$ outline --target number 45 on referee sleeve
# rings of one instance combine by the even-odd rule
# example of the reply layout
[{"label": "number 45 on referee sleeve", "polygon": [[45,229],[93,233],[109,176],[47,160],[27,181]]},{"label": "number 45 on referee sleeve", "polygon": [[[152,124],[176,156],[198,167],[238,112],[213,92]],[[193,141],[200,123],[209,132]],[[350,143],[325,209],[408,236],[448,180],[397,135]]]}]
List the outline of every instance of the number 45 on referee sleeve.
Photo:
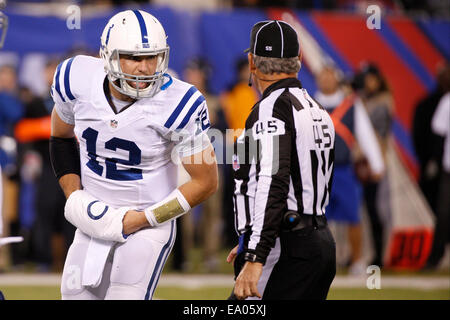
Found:
[{"label": "number 45 on referee sleeve", "polygon": [[[329,125],[313,125],[314,140],[319,149],[323,149],[328,148],[331,146],[331,141],[332,141],[328,126]],[[321,131],[322,135],[320,133]]]}]

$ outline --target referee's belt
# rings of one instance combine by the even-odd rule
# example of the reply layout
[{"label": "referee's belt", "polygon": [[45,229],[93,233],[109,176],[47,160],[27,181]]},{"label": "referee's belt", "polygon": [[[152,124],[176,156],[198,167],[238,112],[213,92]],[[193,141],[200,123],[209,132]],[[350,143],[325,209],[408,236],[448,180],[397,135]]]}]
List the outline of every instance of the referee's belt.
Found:
[{"label": "referee's belt", "polygon": [[299,213],[296,211],[287,211],[283,218],[283,229],[287,231],[295,231],[303,229],[308,227],[312,227],[316,229],[322,228],[327,226],[327,220],[324,214],[318,215]]}]

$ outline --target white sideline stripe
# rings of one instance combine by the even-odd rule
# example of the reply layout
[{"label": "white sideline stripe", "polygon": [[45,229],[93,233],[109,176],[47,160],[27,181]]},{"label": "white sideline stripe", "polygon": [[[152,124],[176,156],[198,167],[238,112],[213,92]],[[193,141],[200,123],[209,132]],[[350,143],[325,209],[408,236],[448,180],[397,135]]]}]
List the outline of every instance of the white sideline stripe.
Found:
[{"label": "white sideline stripe", "polygon": [[[381,276],[380,283],[381,289],[386,288],[397,288],[420,289],[426,290],[439,289],[450,289],[450,277],[418,277],[390,276]],[[343,276],[339,276],[334,279],[331,288],[366,288],[367,277]]]},{"label": "white sideline stripe", "polygon": [[[181,287],[191,289],[216,286],[221,287],[228,287],[232,288],[234,281],[232,275],[210,275],[172,274],[166,275],[162,274],[158,286],[161,287]],[[440,276],[433,277],[431,276],[426,277],[396,276],[381,276],[381,289],[388,288],[404,288],[429,290],[434,289],[450,289],[450,277]],[[0,274],[0,290],[2,286],[60,286],[61,274],[32,274],[10,273]],[[367,277],[341,276],[337,276],[332,283],[332,288],[366,288]]]}]

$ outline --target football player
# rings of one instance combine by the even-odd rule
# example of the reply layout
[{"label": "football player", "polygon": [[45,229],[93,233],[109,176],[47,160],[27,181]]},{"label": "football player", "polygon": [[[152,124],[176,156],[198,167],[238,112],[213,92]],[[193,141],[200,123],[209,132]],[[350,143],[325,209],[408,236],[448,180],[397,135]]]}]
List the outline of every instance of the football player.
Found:
[{"label": "football player", "polygon": [[[68,252],[62,278],[61,289],[62,299],[151,299],[165,263],[174,243],[176,231],[174,220],[213,194],[217,188],[217,167],[214,152],[206,133],[210,125],[205,98],[195,87],[173,77],[167,73],[169,54],[165,31],[159,21],[149,13],[139,10],[127,10],[114,15],[107,24],[101,37],[100,58],[79,55],[63,61],[56,69],[52,91],[55,107],[52,113],[52,136],[50,142],[51,158],[54,171],[67,198],[65,217],[77,227],[74,240]],[[177,188],[177,158],[191,176],[191,180]]]}]

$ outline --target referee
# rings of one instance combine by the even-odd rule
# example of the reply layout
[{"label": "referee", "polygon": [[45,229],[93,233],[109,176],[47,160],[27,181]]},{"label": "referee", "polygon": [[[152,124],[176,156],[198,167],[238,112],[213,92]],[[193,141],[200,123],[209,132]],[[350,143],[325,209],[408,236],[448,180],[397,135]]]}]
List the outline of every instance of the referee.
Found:
[{"label": "referee", "polygon": [[248,58],[251,75],[249,85],[253,83],[262,95],[261,100],[255,104],[246,122],[244,133],[236,140],[233,158],[235,189],[234,197],[235,225],[239,236],[239,244],[230,253],[226,261],[234,263],[236,279],[234,290],[229,299],[326,299],[328,292],[336,271],[335,242],[327,225],[325,209],[329,199],[333,170],[335,133],[332,121],[328,114],[304,89],[297,77],[301,64],[297,34],[290,25],[282,21],[261,21],[252,27]]}]

